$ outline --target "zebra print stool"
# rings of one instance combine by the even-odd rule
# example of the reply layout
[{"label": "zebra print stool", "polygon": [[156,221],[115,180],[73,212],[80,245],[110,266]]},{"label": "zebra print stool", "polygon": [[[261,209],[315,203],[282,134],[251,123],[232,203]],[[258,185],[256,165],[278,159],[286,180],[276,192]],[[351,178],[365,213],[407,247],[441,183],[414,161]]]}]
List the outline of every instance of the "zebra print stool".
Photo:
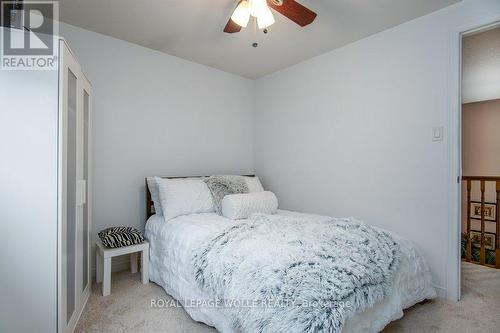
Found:
[{"label": "zebra print stool", "polygon": [[141,263],[142,283],[145,284],[149,283],[148,264],[149,266],[149,244],[146,240],[139,244],[114,248],[106,248],[99,239],[96,243],[96,282],[98,283],[102,282],[102,292],[103,296],[110,295],[111,289],[111,261],[113,257],[130,254],[130,269],[132,273],[137,273],[138,269],[138,252],[141,252]]}]

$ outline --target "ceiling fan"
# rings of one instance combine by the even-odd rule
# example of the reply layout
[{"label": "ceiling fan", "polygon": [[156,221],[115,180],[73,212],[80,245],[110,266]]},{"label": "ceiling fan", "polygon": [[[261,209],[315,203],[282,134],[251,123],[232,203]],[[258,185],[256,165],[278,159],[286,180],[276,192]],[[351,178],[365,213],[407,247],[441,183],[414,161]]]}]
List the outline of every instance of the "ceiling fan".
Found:
[{"label": "ceiling fan", "polygon": [[271,8],[303,27],[313,22],[316,18],[317,14],[304,6],[293,0],[240,0],[230,19],[227,23],[223,31],[227,33],[235,33],[240,31],[242,27],[246,27],[249,21],[251,16],[255,17],[258,25],[259,29],[265,29],[274,23],[275,21],[274,17],[270,9]]}]

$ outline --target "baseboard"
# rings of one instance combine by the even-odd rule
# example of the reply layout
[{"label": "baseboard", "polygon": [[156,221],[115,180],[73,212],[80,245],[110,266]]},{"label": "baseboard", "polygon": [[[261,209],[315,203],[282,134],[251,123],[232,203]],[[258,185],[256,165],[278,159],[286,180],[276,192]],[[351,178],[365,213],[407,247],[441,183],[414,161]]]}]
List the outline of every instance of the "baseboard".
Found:
[{"label": "baseboard", "polygon": [[84,310],[90,295],[90,291],[92,287],[92,282],[90,282],[87,288],[85,293],[83,294],[84,296],[83,302],[81,304],[79,309],[78,310],[77,314],[72,317],[66,328],[66,332],[69,333],[73,333]]},{"label": "baseboard", "polygon": [[447,289],[441,286],[440,286],[433,284],[433,286],[436,290],[438,299],[439,298],[442,298],[447,299]]},{"label": "baseboard", "polygon": [[[124,255],[122,256],[114,257],[112,260],[111,264],[111,268],[112,272],[116,272],[120,271],[129,270],[130,268],[130,256],[128,255]],[[94,264],[91,271],[91,275],[95,278],[95,264]],[[139,261],[140,263],[140,259],[139,257]]]}]

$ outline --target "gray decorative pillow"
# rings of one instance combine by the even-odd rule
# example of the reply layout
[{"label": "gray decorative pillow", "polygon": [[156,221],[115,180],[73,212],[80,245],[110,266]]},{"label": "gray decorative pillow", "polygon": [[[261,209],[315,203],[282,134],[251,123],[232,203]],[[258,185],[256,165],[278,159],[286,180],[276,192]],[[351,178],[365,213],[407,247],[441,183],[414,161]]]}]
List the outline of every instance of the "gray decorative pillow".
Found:
[{"label": "gray decorative pillow", "polygon": [[215,208],[216,212],[220,215],[222,215],[222,200],[226,195],[233,194],[248,193],[249,191],[245,178],[246,177],[241,176],[223,175],[218,175],[214,176],[211,176],[204,180],[208,187],[212,195]]}]

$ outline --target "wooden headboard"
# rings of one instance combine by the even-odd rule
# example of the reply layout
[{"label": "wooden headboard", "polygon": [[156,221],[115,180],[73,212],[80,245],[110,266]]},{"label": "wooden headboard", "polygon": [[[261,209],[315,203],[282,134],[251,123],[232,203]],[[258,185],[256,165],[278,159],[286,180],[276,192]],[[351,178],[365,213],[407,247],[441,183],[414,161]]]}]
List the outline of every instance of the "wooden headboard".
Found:
[{"label": "wooden headboard", "polygon": [[[149,190],[147,182],[147,177],[145,180],[146,200],[146,222],[153,214],[154,216],[154,204],[151,198],[151,194]],[[173,179],[193,178],[204,177],[209,177],[207,176],[163,176],[160,178]],[[249,177],[253,177],[256,175],[244,175],[242,176]]]}]

